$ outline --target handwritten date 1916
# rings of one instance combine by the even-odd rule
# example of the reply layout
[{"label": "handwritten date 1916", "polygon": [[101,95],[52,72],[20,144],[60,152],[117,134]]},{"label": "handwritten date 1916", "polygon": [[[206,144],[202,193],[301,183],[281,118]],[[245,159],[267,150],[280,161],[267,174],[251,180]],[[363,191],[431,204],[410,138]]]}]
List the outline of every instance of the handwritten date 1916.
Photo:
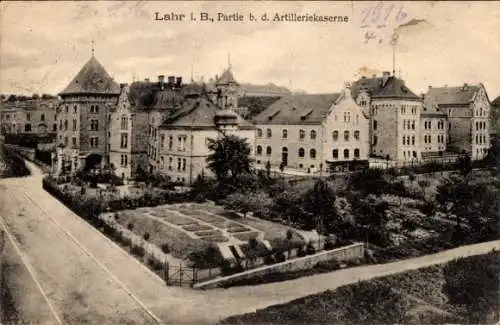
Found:
[{"label": "handwritten date 1916", "polygon": [[377,28],[381,28],[386,27],[386,25],[390,19],[395,19],[397,23],[401,23],[409,16],[404,10],[403,4],[397,9],[395,8],[395,4],[386,5],[382,2],[378,2],[377,4],[368,7],[361,11],[362,16],[361,27],[364,28],[375,26]]}]

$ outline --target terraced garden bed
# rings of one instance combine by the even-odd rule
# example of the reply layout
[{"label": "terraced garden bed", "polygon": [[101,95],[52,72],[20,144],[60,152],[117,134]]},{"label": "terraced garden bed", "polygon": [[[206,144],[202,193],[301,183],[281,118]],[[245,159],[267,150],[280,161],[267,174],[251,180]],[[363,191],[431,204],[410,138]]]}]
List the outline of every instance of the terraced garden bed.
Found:
[{"label": "terraced garden bed", "polygon": [[245,242],[253,238],[257,238],[258,237],[258,233],[254,231],[251,231],[249,232],[235,233],[231,235],[239,240],[244,241],[246,241]]},{"label": "terraced garden bed", "polygon": [[194,220],[190,218],[182,216],[178,214],[165,211],[157,210],[150,213],[152,215],[165,220],[166,221],[175,225],[182,226],[196,224],[198,223]]},{"label": "terraced garden bed", "polygon": [[184,229],[184,230],[194,232],[206,230],[212,230],[213,228],[207,225],[197,224],[192,224],[194,225],[189,225],[181,227]]},{"label": "terraced garden bed", "polygon": [[232,233],[237,233],[250,231],[250,229],[246,227],[240,226],[235,226],[237,227],[232,227],[227,229],[227,232]]}]

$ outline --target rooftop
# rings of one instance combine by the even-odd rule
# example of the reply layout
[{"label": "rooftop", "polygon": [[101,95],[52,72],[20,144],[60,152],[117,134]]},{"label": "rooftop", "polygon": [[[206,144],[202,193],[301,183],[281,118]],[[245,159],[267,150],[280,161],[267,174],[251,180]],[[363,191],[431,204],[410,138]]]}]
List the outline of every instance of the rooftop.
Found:
[{"label": "rooftop", "polygon": [[360,92],[365,91],[373,98],[393,98],[404,99],[419,100],[420,98],[406,86],[404,80],[397,78],[394,76],[388,76],[384,84],[384,77],[375,77],[370,78],[362,78],[354,82],[352,86],[352,92],[353,98],[356,98]]},{"label": "rooftop", "polygon": [[473,101],[475,94],[481,89],[481,85],[472,85],[464,84],[463,86],[453,87],[430,87],[425,97],[427,98],[431,98],[439,105],[461,105],[468,104]]},{"label": "rooftop", "polygon": [[69,84],[59,95],[82,94],[101,94],[116,95],[120,93],[120,86],[111,77],[104,68],[93,55],[91,57]]}]

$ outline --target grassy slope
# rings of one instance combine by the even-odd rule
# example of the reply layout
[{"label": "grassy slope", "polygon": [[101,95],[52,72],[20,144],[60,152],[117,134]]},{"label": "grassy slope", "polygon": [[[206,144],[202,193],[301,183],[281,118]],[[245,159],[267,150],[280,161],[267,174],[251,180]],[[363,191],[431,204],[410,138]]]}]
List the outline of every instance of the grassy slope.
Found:
[{"label": "grassy slope", "polygon": [[[444,265],[440,265],[381,278],[375,279],[341,287],[333,291],[326,291],[320,294],[308,296],[282,305],[272,306],[256,312],[228,318],[222,321],[223,324],[343,324],[378,324],[401,323],[429,323],[448,321],[462,322],[456,312],[456,307],[448,303],[447,298],[442,292],[442,286],[445,281],[443,271]],[[491,258],[499,258],[500,254],[491,254]],[[474,259],[478,257],[470,257]]]}]

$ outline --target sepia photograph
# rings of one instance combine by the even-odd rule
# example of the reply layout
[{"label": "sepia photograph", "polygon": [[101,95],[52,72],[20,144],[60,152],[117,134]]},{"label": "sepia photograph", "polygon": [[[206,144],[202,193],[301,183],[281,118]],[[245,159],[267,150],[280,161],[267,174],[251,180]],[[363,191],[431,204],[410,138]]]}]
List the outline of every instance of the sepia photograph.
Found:
[{"label": "sepia photograph", "polygon": [[0,325],[279,325],[500,324],[500,33],[500,1],[110,1],[0,1]]}]

